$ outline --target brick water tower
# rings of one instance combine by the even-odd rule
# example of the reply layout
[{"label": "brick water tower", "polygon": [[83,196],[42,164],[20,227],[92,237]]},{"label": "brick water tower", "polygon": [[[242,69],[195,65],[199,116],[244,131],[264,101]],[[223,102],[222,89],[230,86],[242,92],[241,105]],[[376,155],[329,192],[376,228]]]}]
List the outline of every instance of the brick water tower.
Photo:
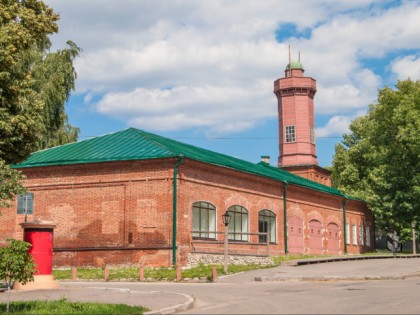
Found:
[{"label": "brick water tower", "polygon": [[289,47],[289,62],[286,67],[284,77],[276,80],[274,83],[274,92],[278,100],[279,151],[278,166],[283,169],[295,174],[320,183],[326,185],[331,186],[331,172],[319,166],[317,161],[315,131],[314,101],[314,97],[316,93],[316,80],[310,77],[304,76],[304,69],[300,59],[300,52],[298,61],[291,61]]}]

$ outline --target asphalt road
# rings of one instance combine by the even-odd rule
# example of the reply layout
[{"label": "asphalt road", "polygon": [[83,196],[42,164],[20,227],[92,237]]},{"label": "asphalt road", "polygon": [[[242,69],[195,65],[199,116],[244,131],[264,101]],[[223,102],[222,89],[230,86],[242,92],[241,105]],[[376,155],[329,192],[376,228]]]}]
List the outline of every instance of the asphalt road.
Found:
[{"label": "asphalt road", "polygon": [[[327,263],[297,267],[282,266],[271,269],[258,270],[219,279],[219,283],[106,283],[107,287],[123,287],[139,291],[165,291],[183,293],[196,298],[194,309],[182,312],[186,314],[420,314],[420,258],[413,259],[396,259]],[[383,276],[383,280],[364,280],[360,281],[338,280],[330,280],[339,275],[351,277],[356,276]],[[324,275],[326,281],[303,281],[293,280],[295,275],[316,276]],[[400,274],[408,277],[404,280],[389,280],[391,276],[398,278]],[[260,282],[253,280],[259,276],[265,276],[269,281]],[[278,281],[279,276],[284,276],[287,281]]]},{"label": "asphalt road", "polygon": [[[355,281],[307,282],[301,281],[246,283],[184,284],[163,283],[159,284],[140,284],[124,283],[124,287],[139,291],[167,291],[183,293],[193,296],[196,300],[194,308],[180,314],[420,314],[420,278],[402,280],[368,281]],[[121,287],[122,283],[107,283],[108,287]]]}]

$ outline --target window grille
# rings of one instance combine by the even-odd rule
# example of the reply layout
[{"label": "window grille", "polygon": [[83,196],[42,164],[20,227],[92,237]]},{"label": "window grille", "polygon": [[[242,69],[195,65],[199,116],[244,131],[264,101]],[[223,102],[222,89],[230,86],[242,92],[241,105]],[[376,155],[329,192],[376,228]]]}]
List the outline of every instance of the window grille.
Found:
[{"label": "window grille", "polygon": [[[266,209],[259,211],[258,221],[259,233],[268,233],[270,238],[269,239],[270,243],[276,243],[276,218],[275,214],[271,211]],[[259,235],[259,242],[262,243],[266,243],[267,241],[267,235]]]},{"label": "window grille", "polygon": [[211,233],[216,231],[216,211],[215,206],[209,203],[205,202],[195,202],[193,205],[193,238],[207,238],[216,239],[216,233]]},{"label": "window grille", "polygon": [[357,229],[356,225],[352,225],[352,235],[353,245],[357,245]]},{"label": "window grille", "polygon": [[350,225],[348,224],[346,224],[346,244],[350,245]]},{"label": "window grille", "polygon": [[295,127],[294,125],[290,125],[285,127],[286,143],[295,142],[296,140],[296,136]]},{"label": "window grille", "polygon": [[248,241],[248,234],[240,234],[243,233],[248,233],[248,211],[244,207],[236,205],[229,208],[227,212],[231,215],[231,219],[228,227],[229,237],[230,240]]},{"label": "window grille", "polygon": [[368,226],[366,226],[366,246],[371,246],[370,231],[370,227]]},{"label": "window grille", "polygon": [[314,144],[315,144],[315,128],[311,128],[310,131],[310,142]]}]

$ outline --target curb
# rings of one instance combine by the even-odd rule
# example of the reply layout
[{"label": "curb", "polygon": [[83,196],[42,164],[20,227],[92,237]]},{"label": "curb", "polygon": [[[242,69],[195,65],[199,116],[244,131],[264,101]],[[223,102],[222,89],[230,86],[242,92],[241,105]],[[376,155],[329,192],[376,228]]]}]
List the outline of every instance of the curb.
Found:
[{"label": "curb", "polygon": [[412,255],[398,255],[394,256],[388,255],[383,255],[361,256],[349,256],[337,257],[323,258],[305,259],[301,260],[289,261],[281,263],[281,265],[286,266],[298,266],[311,264],[315,264],[331,262],[335,262],[348,261],[358,260],[379,259],[401,259],[420,258],[420,254]]},{"label": "curb", "polygon": [[[173,314],[178,312],[187,310],[193,308],[195,303],[195,299],[187,294],[169,291],[151,291],[148,293],[155,294],[173,294],[178,295],[184,297],[187,301],[183,303],[178,304],[158,310],[143,313],[146,315],[163,314]],[[126,288],[119,288],[97,287],[89,287],[92,289],[102,290],[109,291],[114,291],[122,293],[126,293],[143,294],[146,292],[142,291],[137,291]]]},{"label": "curb", "polygon": [[[193,308],[193,307],[195,303],[195,299],[192,297],[186,294],[168,291],[153,291],[150,293],[170,293],[174,294],[181,295],[187,298],[187,301],[183,303],[172,306],[155,311],[151,311],[144,313],[145,315],[160,314],[173,314],[178,312],[187,310]],[[132,291],[135,292],[137,291]]]},{"label": "curb", "polygon": [[323,277],[315,276],[306,276],[298,277],[300,276],[280,277],[264,277],[266,276],[259,277],[255,277],[254,280],[258,282],[275,282],[298,281],[361,281],[384,280],[403,280],[412,278],[416,278],[420,277],[420,273],[414,273],[412,274],[401,275],[393,276],[321,276]]}]

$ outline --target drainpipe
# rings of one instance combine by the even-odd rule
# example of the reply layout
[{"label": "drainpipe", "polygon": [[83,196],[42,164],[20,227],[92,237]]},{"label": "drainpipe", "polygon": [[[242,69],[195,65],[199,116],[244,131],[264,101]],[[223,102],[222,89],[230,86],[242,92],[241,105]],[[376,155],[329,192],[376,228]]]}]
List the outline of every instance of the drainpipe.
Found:
[{"label": "drainpipe", "polygon": [[284,181],[283,203],[283,207],[284,225],[284,244],[285,254],[289,253],[288,252],[288,248],[287,229],[287,194],[288,182],[286,181]]},{"label": "drainpipe", "polygon": [[176,253],[177,245],[176,247],[177,233],[177,175],[179,166],[183,163],[184,159],[183,157],[180,157],[178,161],[174,167],[173,180],[173,227],[172,236],[173,234],[172,241],[172,265],[176,267]]},{"label": "drainpipe", "polygon": [[347,254],[347,237],[346,220],[346,206],[348,201],[348,197],[346,196],[344,201],[343,204],[343,218],[344,236],[344,253]]},{"label": "drainpipe", "polygon": [[373,235],[373,251],[376,252],[376,232],[375,215],[373,211],[372,212],[372,219]]}]

